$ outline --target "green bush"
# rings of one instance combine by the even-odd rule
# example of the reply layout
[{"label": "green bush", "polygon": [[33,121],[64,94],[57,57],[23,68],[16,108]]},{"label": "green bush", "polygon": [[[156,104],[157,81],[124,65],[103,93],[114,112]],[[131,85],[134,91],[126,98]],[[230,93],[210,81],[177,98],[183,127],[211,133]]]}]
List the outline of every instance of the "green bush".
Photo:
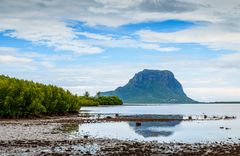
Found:
[{"label": "green bush", "polygon": [[0,75],[0,117],[10,117],[17,118],[22,117],[37,116],[41,114],[56,114],[68,112],[78,112],[81,106],[87,106],[110,105],[122,105],[122,100],[115,96],[107,97],[101,96],[91,97],[87,91],[84,96],[80,96],[74,95],[67,90],[65,90],[62,88],[51,85],[46,85],[30,81],[15,79],[17,78],[11,78],[7,76]]},{"label": "green bush", "polygon": [[84,97],[79,97],[80,102],[82,106],[96,106],[100,105],[98,101],[94,98],[88,97],[82,96]]},{"label": "green bush", "polygon": [[116,96],[108,96],[110,97],[104,96],[100,96],[96,98],[96,101],[98,101],[100,105],[122,105],[123,103],[121,99],[120,99]]},{"label": "green bush", "polygon": [[78,96],[72,95],[69,91],[65,91],[64,89],[51,85],[45,85],[37,83],[31,82],[33,81],[20,80],[1,75],[0,78],[0,117],[16,117],[14,118],[22,117],[35,116],[41,114],[49,114],[69,112],[74,112],[79,111],[80,107],[80,101]]}]

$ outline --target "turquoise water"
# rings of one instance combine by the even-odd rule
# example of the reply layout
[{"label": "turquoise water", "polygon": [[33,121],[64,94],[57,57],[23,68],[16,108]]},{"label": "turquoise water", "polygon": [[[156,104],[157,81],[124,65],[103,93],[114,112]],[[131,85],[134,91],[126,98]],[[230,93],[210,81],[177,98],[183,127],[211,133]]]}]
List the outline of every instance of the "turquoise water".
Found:
[{"label": "turquoise water", "polygon": [[160,122],[142,122],[140,126],[136,126],[136,122],[124,122],[96,123],[92,123],[80,124],[77,132],[73,134],[75,137],[83,135],[89,135],[93,137],[106,138],[113,138],[123,140],[138,140],[147,141],[170,142],[184,142],[188,143],[207,142],[221,141],[230,142],[239,142],[240,136],[240,131],[239,133],[240,125],[240,105],[236,104],[177,104],[165,104],[163,105],[142,105],[138,106],[134,105],[128,106],[112,106],[90,107],[84,107],[80,109],[86,111],[87,111],[91,114],[114,114],[118,113],[120,115],[138,115],[143,117],[148,115],[155,116],[167,115],[176,116],[201,116],[204,114],[208,116],[236,116],[236,119],[226,120],[202,120],[182,121]]}]

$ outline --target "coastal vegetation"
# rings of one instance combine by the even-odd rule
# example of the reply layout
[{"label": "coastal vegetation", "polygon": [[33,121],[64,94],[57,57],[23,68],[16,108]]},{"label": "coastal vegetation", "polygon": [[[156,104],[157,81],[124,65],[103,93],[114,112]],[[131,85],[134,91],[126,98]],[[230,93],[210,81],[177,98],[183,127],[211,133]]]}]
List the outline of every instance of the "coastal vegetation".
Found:
[{"label": "coastal vegetation", "polygon": [[78,112],[81,106],[87,106],[110,105],[119,105],[123,103],[119,98],[115,96],[111,97],[103,97],[99,95],[94,97],[90,97],[90,95],[87,91],[83,96],[74,95],[69,91],[57,86],[51,85],[47,85],[30,81],[13,78],[7,77],[9,76],[0,75],[0,117],[11,117],[15,118],[24,117],[35,116],[49,114],[58,114]]},{"label": "coastal vegetation", "polygon": [[116,96],[111,96],[105,97],[107,96],[102,96],[96,97],[98,96],[92,97],[81,96],[79,97],[80,103],[80,105],[83,106],[91,106],[106,105],[122,105],[123,103],[121,99],[120,99]]}]

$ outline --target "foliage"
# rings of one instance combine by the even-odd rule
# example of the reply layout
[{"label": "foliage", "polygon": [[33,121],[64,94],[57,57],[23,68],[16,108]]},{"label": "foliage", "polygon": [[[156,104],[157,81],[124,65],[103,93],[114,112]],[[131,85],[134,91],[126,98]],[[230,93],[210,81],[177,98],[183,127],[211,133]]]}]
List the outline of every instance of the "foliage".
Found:
[{"label": "foliage", "polygon": [[37,116],[41,114],[56,114],[70,112],[78,112],[81,106],[87,106],[110,105],[118,105],[123,103],[118,97],[104,97],[99,95],[95,97],[90,97],[90,93],[86,91],[85,96],[80,96],[74,95],[67,90],[65,90],[62,88],[51,85],[46,85],[25,80],[21,80],[2,75],[0,75],[0,117],[11,117],[15,118],[22,117]]},{"label": "foliage", "polygon": [[72,95],[69,91],[65,91],[64,89],[51,85],[45,85],[37,83],[31,82],[33,81],[20,80],[1,75],[0,78],[0,117],[23,117],[34,116],[45,113],[49,114],[69,112],[77,112],[80,108],[80,101],[78,96]]},{"label": "foliage", "polygon": [[98,101],[100,105],[122,105],[123,103],[121,99],[120,99],[116,96],[108,96],[110,97],[104,96],[100,96],[96,98],[96,101]]},{"label": "foliage", "polygon": [[79,97],[81,105],[84,106],[91,106],[106,105],[122,105],[123,103],[121,99],[120,99],[116,96],[112,96],[106,97],[108,96],[101,96],[99,95],[95,97],[88,97],[82,96],[84,97]]},{"label": "foliage", "polygon": [[89,96],[90,98],[90,94],[87,90],[84,94],[84,97],[88,98]]},{"label": "foliage", "polygon": [[95,100],[95,98],[83,96],[84,97],[79,97],[81,105],[84,106],[98,106],[99,104],[99,102]]}]

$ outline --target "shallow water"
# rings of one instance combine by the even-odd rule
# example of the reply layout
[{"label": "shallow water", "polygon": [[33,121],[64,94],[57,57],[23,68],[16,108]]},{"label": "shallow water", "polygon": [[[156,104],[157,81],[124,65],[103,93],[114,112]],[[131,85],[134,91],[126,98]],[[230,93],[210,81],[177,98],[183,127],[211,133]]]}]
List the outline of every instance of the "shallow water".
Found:
[{"label": "shallow water", "polygon": [[130,106],[113,106],[91,107],[83,107],[81,110],[87,111],[91,114],[111,114],[130,115],[150,116],[148,115],[157,116],[163,115],[180,116],[199,116],[204,114],[208,116],[236,116],[236,119],[228,120],[204,120],[182,121],[160,122],[142,122],[140,126],[136,126],[136,122],[124,122],[92,123],[80,124],[78,127],[77,132],[72,133],[72,136],[77,137],[83,135],[89,135],[94,137],[105,138],[114,138],[124,140],[140,140],[147,141],[170,142],[184,142],[188,143],[207,142],[221,141],[234,142],[239,142],[240,136],[240,131],[239,133],[240,125],[240,105],[236,104],[177,104],[167,104],[169,105],[163,104],[165,105],[142,105],[138,106],[134,105]]},{"label": "shallow water", "polygon": [[144,114],[165,115],[202,115],[203,113],[207,115],[227,115],[231,116],[232,115],[236,116],[240,116],[240,104],[149,104],[147,105],[132,105],[114,106],[110,106],[90,107],[82,107],[81,110],[84,111],[88,111],[91,113],[109,114],[113,113],[113,114],[117,113],[125,115],[140,115]]}]

